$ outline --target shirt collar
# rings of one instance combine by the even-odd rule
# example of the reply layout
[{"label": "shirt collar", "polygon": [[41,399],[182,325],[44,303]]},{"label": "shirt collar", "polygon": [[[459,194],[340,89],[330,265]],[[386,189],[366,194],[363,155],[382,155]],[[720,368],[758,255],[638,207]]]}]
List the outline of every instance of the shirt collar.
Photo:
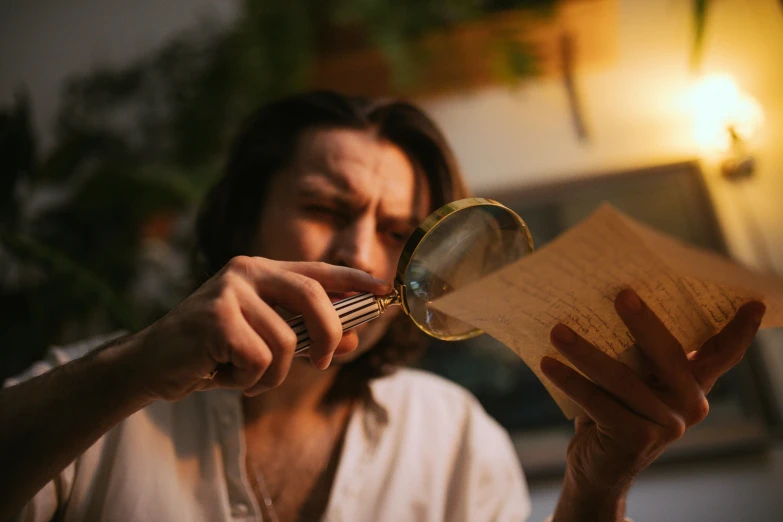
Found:
[{"label": "shirt collar", "polygon": [[[369,392],[361,403],[358,412],[361,418],[361,422],[365,435],[372,445],[375,445],[379,442],[384,430],[389,425],[389,408],[382,397],[380,397],[375,388],[373,379],[369,384]],[[236,401],[241,407],[242,394],[240,391],[229,389],[217,389],[205,392],[207,395],[217,399],[216,405],[219,409],[222,401]]]},{"label": "shirt collar", "polygon": [[369,387],[369,392],[363,404],[362,425],[368,440],[374,445],[378,443],[384,429],[389,424],[389,408],[378,395],[371,381]]}]

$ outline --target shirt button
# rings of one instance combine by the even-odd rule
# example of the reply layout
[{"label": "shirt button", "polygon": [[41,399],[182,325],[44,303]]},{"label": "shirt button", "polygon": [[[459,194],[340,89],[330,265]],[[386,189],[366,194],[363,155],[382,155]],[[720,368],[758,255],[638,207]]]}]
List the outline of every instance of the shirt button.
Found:
[{"label": "shirt button", "polygon": [[242,502],[237,502],[234,506],[234,510],[235,514],[240,515],[247,515],[249,512],[249,507],[246,503]]},{"label": "shirt button", "polygon": [[226,414],[222,415],[221,414],[220,420],[221,424],[225,427],[227,427],[231,425],[232,419],[230,415]]}]

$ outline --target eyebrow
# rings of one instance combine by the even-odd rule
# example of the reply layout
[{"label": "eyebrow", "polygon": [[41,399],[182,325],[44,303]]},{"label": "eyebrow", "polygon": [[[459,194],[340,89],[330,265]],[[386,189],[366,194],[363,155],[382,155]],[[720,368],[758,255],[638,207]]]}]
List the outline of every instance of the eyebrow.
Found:
[{"label": "eyebrow", "polygon": [[298,191],[300,195],[307,197],[329,198],[337,201],[355,206],[355,202],[351,195],[356,193],[352,189],[348,180],[343,177],[331,173],[327,174],[319,172],[317,173],[307,174],[300,182]]},{"label": "eyebrow", "polygon": [[[298,192],[300,196],[324,199],[328,199],[350,208],[361,208],[364,204],[358,203],[351,195],[356,193],[352,188],[350,182],[341,174],[331,172],[315,172],[305,175],[301,181]],[[418,226],[425,216],[419,216],[414,213],[406,213],[405,215],[395,214],[388,214],[384,217],[384,221],[391,222],[402,225],[414,227]]]}]

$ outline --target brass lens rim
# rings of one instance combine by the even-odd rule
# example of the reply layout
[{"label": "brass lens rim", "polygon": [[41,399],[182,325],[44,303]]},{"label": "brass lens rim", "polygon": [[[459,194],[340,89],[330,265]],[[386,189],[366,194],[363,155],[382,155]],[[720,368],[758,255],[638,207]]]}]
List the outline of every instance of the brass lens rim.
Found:
[{"label": "brass lens rim", "polygon": [[429,215],[414,231],[405,244],[398,263],[395,280],[395,287],[400,299],[400,303],[404,311],[418,328],[430,336],[440,340],[455,341],[469,339],[485,333],[477,328],[460,335],[445,335],[430,331],[418,322],[410,314],[406,296],[405,275],[410,263],[422,242],[446,217],[459,211],[478,206],[492,206],[502,208],[511,215],[525,234],[529,249],[532,253],[534,249],[532,237],[526,224],[513,210],[492,199],[475,197],[458,200],[444,205]]}]

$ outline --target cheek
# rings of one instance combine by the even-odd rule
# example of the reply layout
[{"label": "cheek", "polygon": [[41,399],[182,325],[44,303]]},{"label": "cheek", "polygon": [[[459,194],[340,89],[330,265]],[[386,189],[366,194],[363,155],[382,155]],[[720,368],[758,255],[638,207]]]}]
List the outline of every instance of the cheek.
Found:
[{"label": "cheek", "polygon": [[319,261],[324,259],[332,238],[332,231],[325,227],[315,223],[304,220],[286,218],[288,219],[272,219],[262,226],[255,245],[255,254],[277,260],[294,261]]},{"label": "cheek", "polygon": [[391,252],[387,253],[386,258],[386,266],[382,276],[378,276],[383,279],[390,282],[394,280],[396,273],[397,266],[401,252],[395,249]]},{"label": "cheek", "polygon": [[311,261],[320,261],[325,260],[331,244],[334,239],[334,231],[331,227],[312,221],[294,219],[290,221],[289,225],[278,232],[283,240],[287,240],[296,245],[296,251],[302,260]]}]

